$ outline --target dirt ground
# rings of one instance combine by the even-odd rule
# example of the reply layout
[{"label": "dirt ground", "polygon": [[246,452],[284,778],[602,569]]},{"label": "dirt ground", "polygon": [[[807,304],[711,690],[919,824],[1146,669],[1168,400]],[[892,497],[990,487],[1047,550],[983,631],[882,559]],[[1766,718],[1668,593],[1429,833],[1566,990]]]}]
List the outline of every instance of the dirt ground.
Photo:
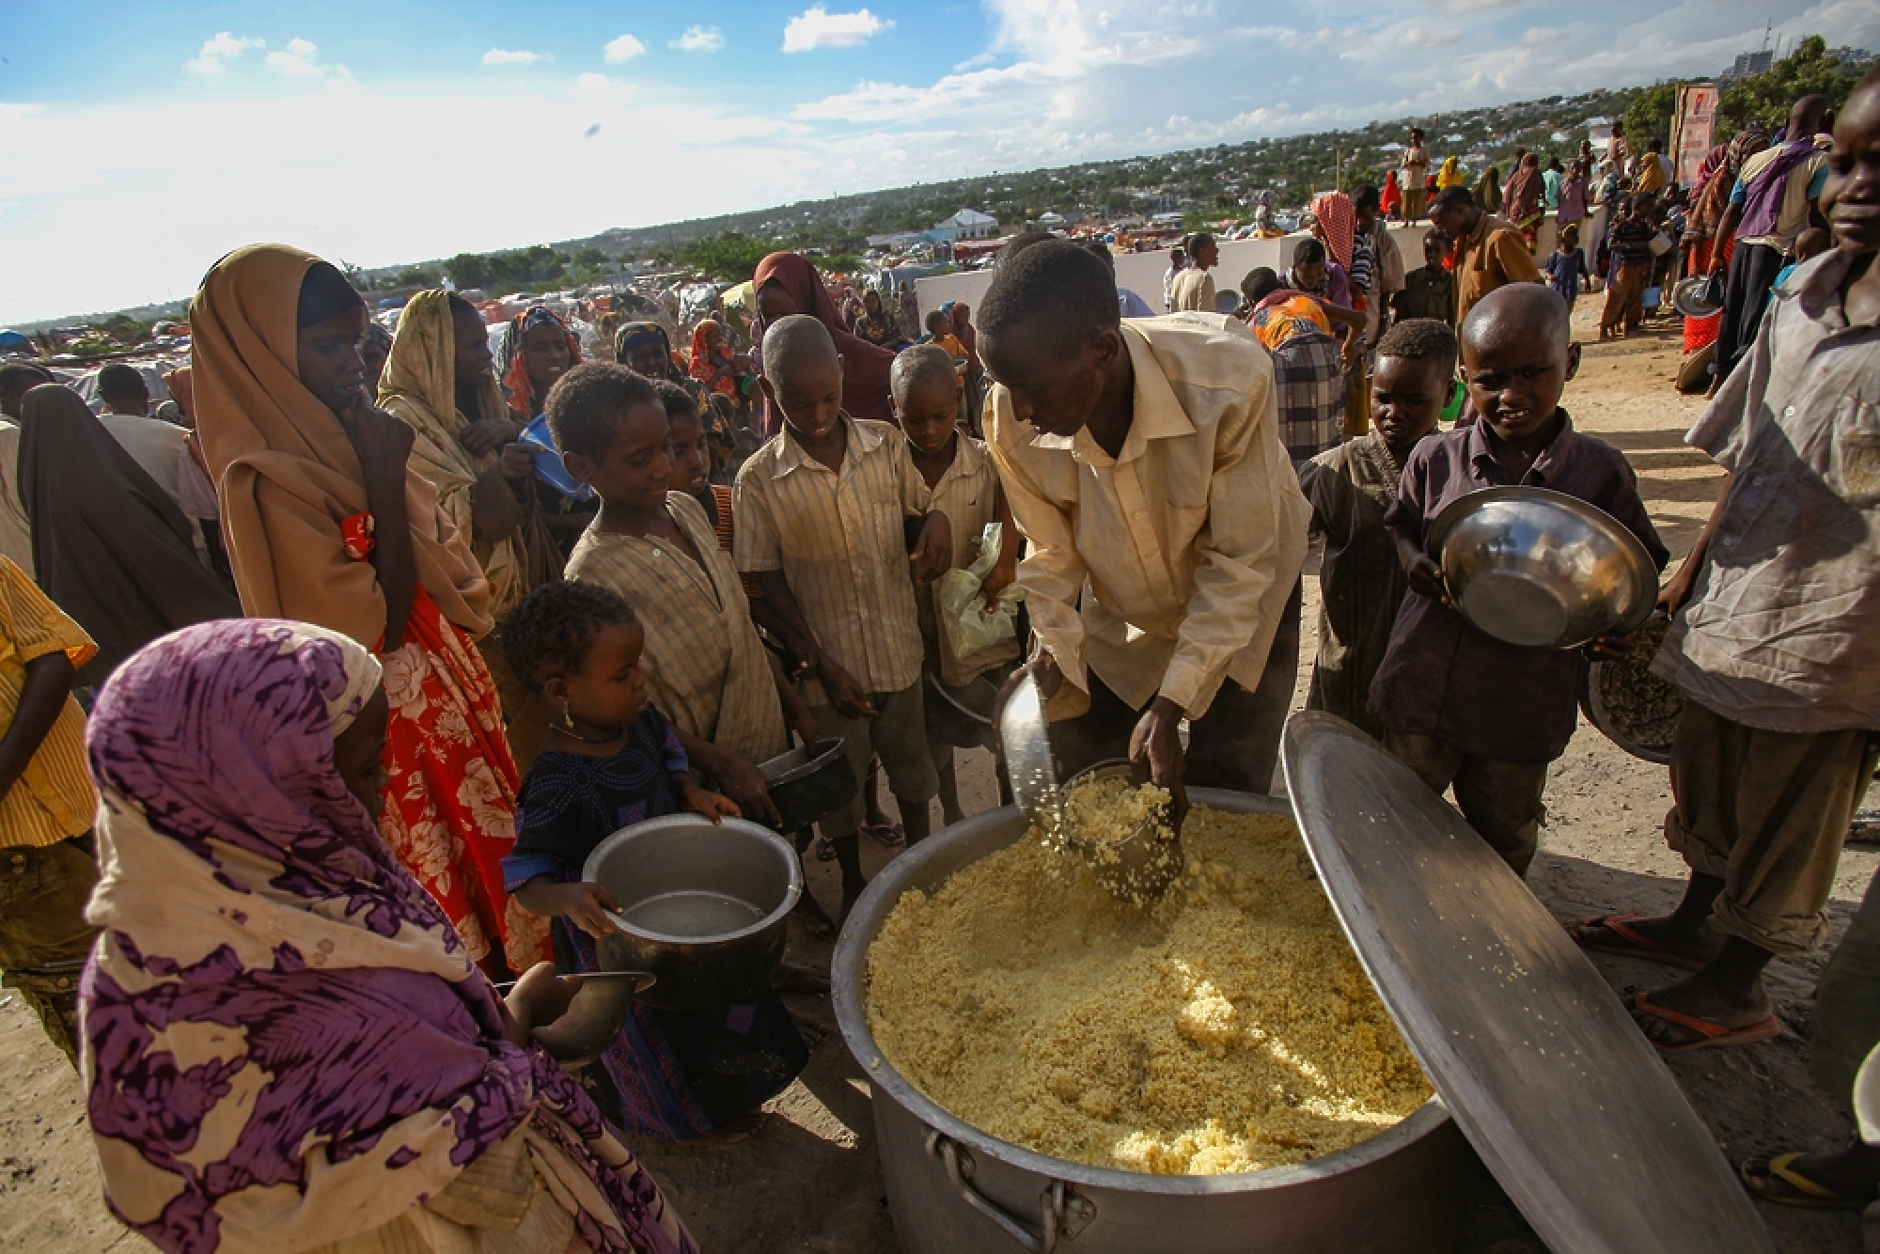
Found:
[{"label": "dirt ground", "polygon": [[[804,1250],[835,1254],[893,1254],[897,1246],[876,1160],[868,1085],[843,1046],[826,997],[790,996],[790,1007],[815,1041],[810,1066],[771,1107],[774,1116],[742,1144],[716,1150],[639,1146],[704,1249],[715,1254],[774,1254]],[[115,1223],[104,1207],[74,1076],[15,997],[0,996],[0,1249],[73,1254],[149,1249]],[[1547,795],[1550,817],[1530,880],[1535,893],[1564,921],[1615,910],[1660,913],[1678,899],[1685,868],[1661,841],[1660,820],[1669,803],[1665,770],[1626,756],[1595,730],[1584,724],[1552,772]],[[1565,399],[1578,426],[1623,448],[1636,468],[1654,522],[1676,557],[1688,551],[1713,499],[1715,470],[1680,440],[1702,405],[1672,390],[1679,343],[1669,330],[1615,345],[1593,344],[1598,297],[1582,298],[1574,323],[1586,345],[1583,364]],[[1805,960],[1774,962],[1769,979],[1788,1033],[1774,1042],[1671,1059],[1669,1066],[1730,1160],[1783,1149],[1827,1150],[1846,1143],[1852,1125],[1808,1080],[1805,1065],[1813,991],[1826,950]],[[1765,1222],[1783,1254],[1852,1254],[1860,1249],[1858,1216],[1763,1206]],[[1830,910],[1838,938],[1880,861],[1874,847],[1850,846],[1843,857]],[[1668,983],[1670,969],[1625,958],[1595,958],[1615,990]],[[975,752],[962,759],[962,800],[969,813],[993,805],[990,758]],[[832,944],[792,935],[792,961],[826,967]],[[812,888],[832,909],[838,896],[833,864],[810,862]],[[871,872],[889,853],[865,840]],[[1306,623],[1315,622],[1314,583],[1308,579]],[[1650,1148],[1598,1147],[1647,1157]]]}]

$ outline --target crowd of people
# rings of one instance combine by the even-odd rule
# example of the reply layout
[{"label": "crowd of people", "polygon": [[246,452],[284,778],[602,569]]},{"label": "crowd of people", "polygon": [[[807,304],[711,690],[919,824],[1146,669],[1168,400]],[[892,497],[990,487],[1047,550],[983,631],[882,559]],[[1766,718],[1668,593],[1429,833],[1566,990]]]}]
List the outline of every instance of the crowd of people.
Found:
[{"label": "crowd of people", "polygon": [[[1108,251],[1033,231],[1006,244],[980,306],[932,310],[918,343],[902,302],[832,290],[804,256],[777,252],[757,265],[749,329],[727,312],[700,322],[681,352],[658,322],[622,321],[598,355],[540,305],[492,328],[454,292],[420,292],[385,344],[340,270],[302,250],[257,244],[219,260],[191,304],[192,362],[171,381],[175,422],[154,414],[137,371],[101,371],[102,416],[33,364],[0,367],[0,844],[13,878],[0,904],[0,965],[80,1072],[111,1210],[162,1249],[689,1251],[692,1238],[620,1137],[731,1140],[804,1068],[809,1050],[777,994],[679,1013],[636,1004],[622,1036],[575,1080],[536,1038],[599,960],[618,903],[581,868],[609,833],[666,814],[782,824],[759,765],[792,745],[842,737],[858,792],[795,843],[839,865],[840,903],[805,905],[812,929],[839,923],[865,886],[860,837],[899,847],[961,817],[952,742],[936,705],[1026,670],[1041,686],[1063,770],[1124,757],[1166,790],[1179,828],[1190,784],[1267,793],[1304,646],[1312,663],[1309,703],[1369,731],[1523,876],[1536,853],[1549,768],[1573,734],[1583,656],[1493,640],[1455,610],[1429,540],[1432,519],[1470,491],[1538,485],[1602,508],[1668,564],[1624,454],[1577,429],[1561,401],[1581,362],[1569,319],[1575,296],[1604,272],[1607,332],[1625,333],[1672,175],[1654,140],[1632,165],[1618,130],[1603,162],[1520,159],[1505,184],[1432,161],[1418,131],[1383,185],[1320,195],[1284,274],[1261,268],[1219,293],[1215,239],[1187,239],[1157,315],[1118,282]],[[1674,623],[1655,668],[1688,694],[1673,753],[1667,838],[1692,869],[1685,901],[1666,919],[1613,916],[1577,926],[1579,943],[1688,969],[1632,1004],[1640,1029],[1664,1053],[1750,1043],[1776,1034],[1763,967],[1820,945],[1840,842],[1880,755],[1880,425],[1869,402],[1880,301],[1880,75],[1867,78],[1821,140],[1822,108],[1803,100],[1773,147],[1747,132],[1716,153],[1693,196],[1696,270],[1728,274],[1716,396],[1687,439],[1729,472],[1701,540],[1660,596]],[[1880,893],[1836,958],[1817,1069],[1850,1102],[1853,1071],[1879,1040]],[[1880,1158],[1862,1151],[1746,1164],[1750,1187],[1777,1201],[1880,1196]],[[959,648],[954,618],[1009,608],[1017,585],[1024,605],[988,643]],[[1317,640],[1302,641],[1303,582],[1312,535],[1323,537]],[[1407,271],[1388,222],[1429,217],[1421,267]],[[1551,210],[1561,223],[1555,252],[1537,262],[1535,226]],[[1809,221],[1832,245],[1797,257]],[[967,573],[966,607],[937,591]]]}]

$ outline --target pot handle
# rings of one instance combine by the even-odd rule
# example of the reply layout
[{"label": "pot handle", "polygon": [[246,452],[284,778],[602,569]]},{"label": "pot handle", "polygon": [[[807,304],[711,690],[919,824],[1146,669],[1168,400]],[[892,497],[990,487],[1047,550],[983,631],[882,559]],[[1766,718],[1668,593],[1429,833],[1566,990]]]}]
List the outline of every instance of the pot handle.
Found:
[{"label": "pot handle", "polygon": [[1060,1237],[1073,1238],[1095,1217],[1095,1205],[1088,1200],[1072,1193],[1064,1181],[1053,1179],[1040,1196],[1039,1235],[1034,1237],[1018,1219],[976,1189],[971,1182],[975,1162],[966,1149],[936,1129],[930,1129],[925,1143],[928,1154],[940,1159],[955,1190],[968,1205],[996,1225],[1030,1254],[1054,1254]]}]

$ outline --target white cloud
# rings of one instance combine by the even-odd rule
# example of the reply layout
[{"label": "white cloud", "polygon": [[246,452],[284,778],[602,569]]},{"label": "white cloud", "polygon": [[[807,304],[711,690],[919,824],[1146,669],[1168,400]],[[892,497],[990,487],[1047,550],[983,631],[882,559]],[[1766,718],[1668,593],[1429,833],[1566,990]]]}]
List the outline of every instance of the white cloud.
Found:
[{"label": "white cloud", "polygon": [[295,38],[288,41],[283,50],[268,53],[264,63],[271,69],[285,77],[323,79],[330,75],[338,79],[347,79],[351,76],[343,65],[324,66],[318,63],[318,47],[313,43],[301,38]]},{"label": "white cloud", "polygon": [[805,52],[825,47],[847,47],[861,44],[894,25],[892,20],[879,18],[866,8],[850,13],[829,13],[819,3],[789,20],[785,28],[782,49],[785,53]]},{"label": "white cloud", "polygon": [[[1855,45],[1880,46],[1880,7],[1871,0],[1582,0],[1579,8],[1499,6],[1462,20],[1441,16],[1453,0],[1320,0],[1269,16],[1264,6],[1203,0],[979,0],[991,35],[984,47],[875,60],[861,83],[813,58],[791,64],[810,88],[744,81],[627,83],[603,73],[528,74],[493,113],[480,75],[466,65],[456,82],[339,81],[337,67],[318,83],[242,75],[240,62],[258,43],[210,41],[211,59],[236,69],[199,90],[88,104],[0,99],[0,326],[187,295],[216,256],[253,239],[281,239],[368,267],[573,238],[618,225],[645,225],[894,186],[1332,128],[1714,71],[1759,42],[1771,11],[1784,41],[1817,30]],[[379,159],[372,149],[321,143],[334,130],[371,134],[397,111],[479,116],[479,127],[400,155],[404,177],[443,186],[494,151],[526,151],[545,168],[582,171],[583,195],[552,197],[525,222],[499,201],[447,216],[334,214],[333,188],[369,184]],[[186,151],[121,143],[156,110],[192,141]],[[1461,32],[1442,48],[1415,50],[1405,40],[1416,28]],[[48,151],[89,152],[97,159],[50,164],[29,158]],[[1559,28],[1549,43],[1526,47],[1522,36],[1545,25]],[[148,225],[144,233],[123,233],[126,217]],[[318,67],[319,48],[296,58]],[[846,9],[865,0],[822,0]]]},{"label": "white cloud", "polygon": [[718,26],[707,27],[695,25],[687,28],[679,38],[671,42],[669,46],[675,49],[686,52],[707,53],[719,51],[725,46],[725,37]]},{"label": "white cloud", "polygon": [[479,63],[486,66],[529,65],[553,61],[552,55],[528,50],[511,50],[499,48],[491,48],[482,55]]},{"label": "white cloud", "polygon": [[249,37],[235,37],[229,32],[223,30],[204,42],[197,56],[185,62],[185,71],[200,75],[218,75],[224,72],[229,61],[238,57],[247,49],[265,47],[265,40]]},{"label": "white cloud", "polygon": [[642,41],[630,34],[622,34],[606,44],[604,50],[604,61],[608,64],[619,64],[629,61],[646,53],[647,47]]}]

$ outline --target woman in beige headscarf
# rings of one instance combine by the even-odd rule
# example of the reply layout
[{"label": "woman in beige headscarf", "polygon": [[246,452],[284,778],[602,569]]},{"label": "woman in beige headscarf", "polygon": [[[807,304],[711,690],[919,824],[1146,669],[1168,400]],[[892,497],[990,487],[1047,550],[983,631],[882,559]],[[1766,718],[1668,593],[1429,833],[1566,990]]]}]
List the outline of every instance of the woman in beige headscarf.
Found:
[{"label": "woman in beige headscarf", "polygon": [[[521,427],[510,416],[493,371],[493,356],[483,318],[471,303],[442,289],[417,293],[404,308],[378,388],[382,409],[410,425],[416,435],[409,463],[436,491],[439,506],[460,535],[467,538],[489,584],[488,615],[494,624],[535,585],[559,575],[560,557],[535,512],[530,484],[534,464],[526,446],[515,443]],[[478,641],[479,650],[497,686],[518,771],[526,774],[550,722],[547,706],[512,675],[494,629]]]},{"label": "woman in beige headscarf", "polygon": [[249,616],[302,620],[340,632],[380,655],[392,708],[385,759],[391,779],[382,827],[393,850],[443,908],[473,956],[493,970],[525,970],[547,954],[543,922],[510,903],[502,888],[501,858],[513,843],[513,804],[518,784],[493,683],[473,641],[489,631],[489,582],[428,481],[410,464],[413,430],[368,402],[359,343],[367,321],[363,303],[334,266],[282,245],[255,245],[228,255],[208,273],[191,309],[192,357],[199,430],[211,474],[219,484],[223,526],[242,607]]}]

